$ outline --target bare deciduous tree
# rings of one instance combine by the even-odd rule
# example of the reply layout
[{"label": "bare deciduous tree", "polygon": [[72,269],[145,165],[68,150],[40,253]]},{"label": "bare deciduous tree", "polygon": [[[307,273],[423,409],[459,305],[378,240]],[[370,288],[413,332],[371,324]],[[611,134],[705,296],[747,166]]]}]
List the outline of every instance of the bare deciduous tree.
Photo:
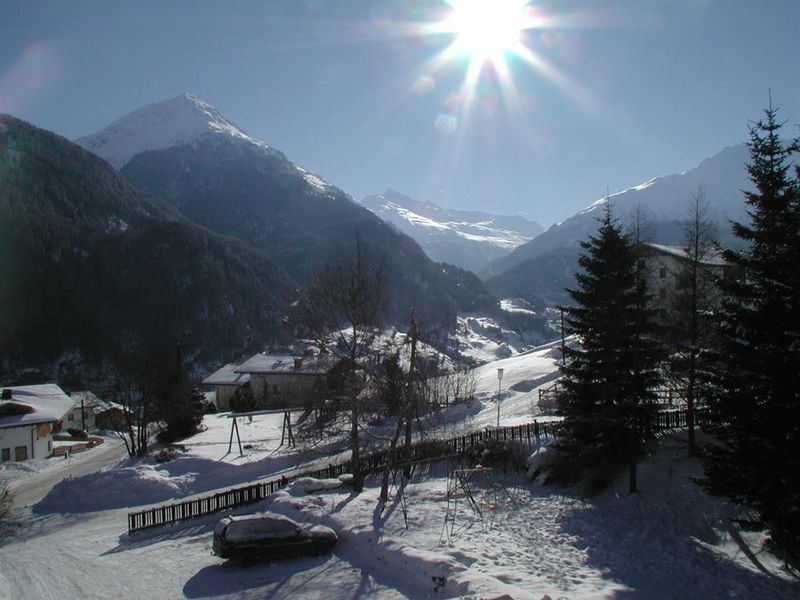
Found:
[{"label": "bare deciduous tree", "polygon": [[671,369],[680,379],[685,388],[687,412],[688,450],[690,455],[695,454],[695,401],[698,396],[699,362],[703,348],[711,334],[711,324],[709,316],[719,296],[714,274],[707,266],[714,250],[717,227],[716,222],[711,215],[704,188],[701,184],[690,200],[688,214],[683,224],[685,260],[681,261],[680,269],[677,275],[677,288],[673,303],[671,335],[674,350],[671,362]]},{"label": "bare deciduous tree", "polygon": [[350,404],[351,414],[351,427],[350,440],[353,471],[353,487],[356,492],[363,490],[363,476],[359,464],[360,454],[358,398],[366,379],[360,375],[362,362],[372,353],[374,339],[379,333],[380,320],[386,304],[387,294],[387,278],[384,262],[375,260],[368,253],[360,236],[356,236],[352,253],[333,264],[326,265],[315,274],[303,292],[296,308],[295,317],[299,332],[312,340],[322,353],[333,352],[338,358],[341,371],[341,388],[335,392],[346,397]]}]

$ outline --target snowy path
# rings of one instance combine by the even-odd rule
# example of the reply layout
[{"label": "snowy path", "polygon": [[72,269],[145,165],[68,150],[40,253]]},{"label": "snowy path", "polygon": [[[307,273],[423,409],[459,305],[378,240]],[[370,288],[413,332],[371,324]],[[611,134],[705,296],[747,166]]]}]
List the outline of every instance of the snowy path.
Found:
[{"label": "snowy path", "polygon": [[77,478],[98,471],[104,467],[115,464],[127,455],[124,444],[120,441],[107,441],[102,445],[78,454],[73,454],[69,459],[54,458],[48,459],[52,464],[41,473],[23,479],[11,487],[12,499],[13,506],[18,507],[26,506],[36,503],[49,493],[53,486],[64,479],[71,477]]}]

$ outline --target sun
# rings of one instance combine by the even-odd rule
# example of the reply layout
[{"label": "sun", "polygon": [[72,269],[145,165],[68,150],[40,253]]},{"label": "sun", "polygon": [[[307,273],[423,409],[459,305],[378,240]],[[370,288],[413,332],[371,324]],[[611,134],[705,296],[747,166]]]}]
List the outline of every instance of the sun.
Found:
[{"label": "sun", "polygon": [[488,61],[495,63],[504,61],[508,54],[517,54],[521,46],[521,36],[524,31],[535,27],[536,23],[529,9],[529,3],[525,0],[448,0],[451,10],[450,14],[440,23],[441,32],[455,34],[455,39],[448,50],[448,54],[465,56],[472,62],[482,64]]}]

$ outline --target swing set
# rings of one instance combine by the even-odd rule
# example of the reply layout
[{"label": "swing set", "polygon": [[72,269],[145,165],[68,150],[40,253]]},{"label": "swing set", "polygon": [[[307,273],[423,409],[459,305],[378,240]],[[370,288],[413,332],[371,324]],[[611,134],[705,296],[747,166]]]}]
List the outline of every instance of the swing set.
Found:
[{"label": "swing set", "polygon": [[304,412],[308,409],[300,408],[283,408],[279,409],[271,409],[229,414],[227,417],[232,420],[230,435],[229,439],[228,454],[231,453],[234,436],[235,435],[239,450],[240,456],[244,455],[242,443],[238,423],[238,418],[247,417],[252,421],[253,416],[284,413],[284,417],[282,429],[281,441],[278,448],[282,447],[285,441],[289,447],[294,447],[295,443],[290,416],[292,412]]}]

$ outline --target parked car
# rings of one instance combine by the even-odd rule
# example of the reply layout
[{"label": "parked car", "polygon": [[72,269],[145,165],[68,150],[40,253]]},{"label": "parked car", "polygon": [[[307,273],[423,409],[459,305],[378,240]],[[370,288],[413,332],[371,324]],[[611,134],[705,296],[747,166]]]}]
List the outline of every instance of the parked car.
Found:
[{"label": "parked car", "polygon": [[213,550],[219,557],[239,560],[245,564],[258,559],[278,559],[309,555],[322,555],[331,551],[337,542],[337,535],[332,529],[319,525],[307,528],[287,517],[274,513],[267,512],[254,514],[229,516],[220,520],[214,529]]}]

